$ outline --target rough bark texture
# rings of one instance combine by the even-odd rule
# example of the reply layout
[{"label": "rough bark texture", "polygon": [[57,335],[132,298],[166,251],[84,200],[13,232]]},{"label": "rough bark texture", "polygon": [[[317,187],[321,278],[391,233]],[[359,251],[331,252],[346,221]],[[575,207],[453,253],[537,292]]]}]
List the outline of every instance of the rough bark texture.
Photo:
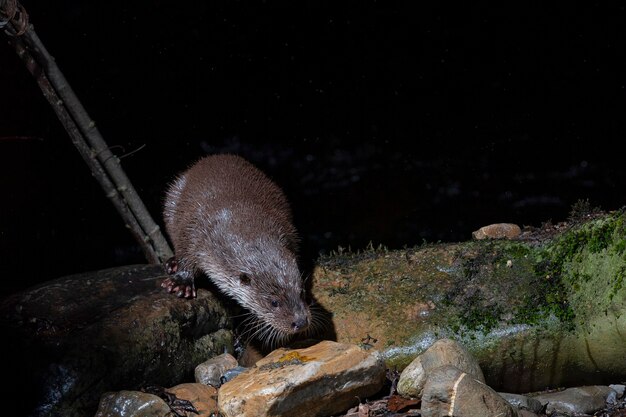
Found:
[{"label": "rough bark texture", "polygon": [[59,279],[7,298],[0,305],[1,330],[5,341],[2,345],[4,358],[18,364],[18,371],[10,377],[9,408],[16,407],[16,415],[65,416],[94,415],[100,397],[106,390],[137,389],[150,384],[168,386],[193,379],[193,366],[227,350],[232,352],[232,336],[227,311],[209,291],[200,291],[196,300],[183,300],[164,292],[159,286],[162,276],[162,266],[137,265],[75,275]]}]

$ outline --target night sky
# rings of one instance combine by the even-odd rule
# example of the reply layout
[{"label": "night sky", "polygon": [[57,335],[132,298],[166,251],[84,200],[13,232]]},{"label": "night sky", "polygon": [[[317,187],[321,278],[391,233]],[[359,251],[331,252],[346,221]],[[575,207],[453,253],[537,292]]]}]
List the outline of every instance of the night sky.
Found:
[{"label": "night sky", "polygon": [[[626,14],[623,7],[606,6],[604,2],[584,5],[460,5],[441,7],[433,2],[241,2],[235,1],[145,2],[23,1],[35,28],[115,154],[122,157],[122,165],[157,222],[162,225],[160,208],[166,184],[178,173],[205,153],[238,152],[261,168],[287,192],[302,239],[302,258],[311,260],[340,246],[362,249],[370,242],[397,249],[427,242],[468,240],[473,230],[492,222],[508,222],[533,226],[566,220],[572,204],[581,199],[609,211],[626,205],[626,155],[616,149],[626,135]],[[4,37],[0,47],[0,233],[2,294],[42,281],[78,272],[146,261],[112,205],[106,199],[35,83]]]}]

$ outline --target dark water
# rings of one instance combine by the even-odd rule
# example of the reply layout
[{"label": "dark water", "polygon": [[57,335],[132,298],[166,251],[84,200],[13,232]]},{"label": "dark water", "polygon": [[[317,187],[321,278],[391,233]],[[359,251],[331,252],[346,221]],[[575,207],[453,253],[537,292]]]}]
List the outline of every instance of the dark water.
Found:
[{"label": "dark water", "polygon": [[[618,146],[626,136],[624,8],[603,5],[518,8],[510,6],[443,9],[434,5],[382,4],[374,2],[287,5],[270,2],[251,6],[230,2],[204,2],[173,9],[169,3],[156,2],[147,10],[135,4],[33,1],[25,4],[39,33],[114,152],[122,157],[125,170],[158,223],[165,184],[178,172],[205,153],[234,152],[250,159],[282,186],[289,197],[303,242],[303,258],[312,259],[339,246],[363,249],[370,243],[395,248],[428,242],[465,240],[481,225],[504,221],[537,226],[546,221],[566,220],[571,205],[582,198],[609,211],[626,205],[626,164]],[[33,81],[8,45],[0,44],[0,251],[4,293],[65,274],[144,261],[134,241],[86,168]]]}]

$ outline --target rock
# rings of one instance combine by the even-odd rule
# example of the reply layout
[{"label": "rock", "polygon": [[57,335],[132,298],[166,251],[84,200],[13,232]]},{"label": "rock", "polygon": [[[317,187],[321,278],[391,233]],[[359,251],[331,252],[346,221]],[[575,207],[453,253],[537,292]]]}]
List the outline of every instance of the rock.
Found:
[{"label": "rock", "polygon": [[455,341],[450,339],[440,339],[435,342],[424,352],[416,357],[403,371],[400,376],[397,387],[399,394],[412,397],[421,397],[423,388],[428,376],[428,372],[432,369],[445,365],[452,365],[464,372],[468,373],[473,378],[483,383],[485,382],[483,374],[477,362],[473,357],[462,345]]},{"label": "rock", "polygon": [[222,384],[231,380],[249,368],[247,367],[238,366],[236,367],[228,370],[224,372],[224,373],[220,379],[221,384]]},{"label": "rock", "polygon": [[[518,416],[521,417],[538,417],[538,414],[532,412],[527,410],[522,409],[518,409],[517,412]],[[553,416],[552,416],[550,417],[555,417]]]},{"label": "rock", "polygon": [[224,353],[208,360],[196,366],[194,373],[196,382],[217,387],[221,385],[220,379],[225,372],[238,366],[237,359],[228,353]]},{"label": "rock", "polygon": [[183,383],[166,390],[176,395],[177,398],[189,401],[191,402],[198,412],[198,414],[187,413],[197,417],[212,417],[216,415],[218,411],[217,402],[217,390],[215,387],[209,386],[199,383]]},{"label": "rock", "polygon": [[80,417],[95,414],[101,394],[105,392],[125,389],[138,390],[145,384],[169,386],[182,382],[192,373],[195,364],[232,348],[229,313],[215,296],[206,290],[200,290],[195,300],[184,300],[166,293],[160,287],[164,272],[160,265],[134,265],[69,276],[52,281],[6,298],[0,302],[0,332],[13,343],[0,344],[3,356],[21,364],[24,368],[15,376],[10,407],[17,406],[16,415]]},{"label": "rock", "polygon": [[380,390],[385,380],[385,365],[378,351],[366,351],[355,345],[349,345],[328,341],[324,341],[310,347],[292,350],[282,348],[274,351],[260,361],[254,366],[220,387],[218,401],[220,411],[225,417],[268,416],[299,416],[304,417],[334,415],[344,411]]},{"label": "rock", "polygon": [[498,394],[502,396],[505,400],[514,407],[520,410],[526,410],[530,411],[534,413],[539,413],[543,407],[542,403],[535,398],[530,397],[523,395],[518,394],[506,393],[499,392]]},{"label": "rock", "polygon": [[589,386],[570,388],[561,391],[537,395],[534,398],[542,403],[543,406],[547,404],[546,413],[549,415],[555,412],[559,412],[567,414],[591,414],[605,407],[608,402],[615,402],[616,392],[611,388],[607,386]]},{"label": "rock", "polygon": [[623,249],[626,244],[626,211],[621,211],[581,224],[572,224],[542,241],[531,238],[508,240],[473,241],[454,244],[432,244],[400,250],[375,249],[319,257],[312,279],[312,295],[320,306],[332,313],[332,326],[327,326],[330,339],[343,343],[360,344],[368,333],[372,338],[367,342],[381,352],[389,368],[402,370],[439,337],[457,339],[478,361],[487,384],[498,391],[519,393],[540,391],[548,387],[567,387],[625,381],[624,336],[622,329],[626,328],[626,286],[622,282],[626,260]]},{"label": "rock", "polygon": [[519,226],[515,224],[505,223],[499,223],[482,227],[476,231],[472,233],[473,238],[477,240],[488,239],[515,239],[521,234],[521,230]]},{"label": "rock", "polygon": [[110,392],[103,394],[98,408],[95,417],[166,417],[170,412],[170,408],[162,399],[155,395],[138,391],[120,391],[118,392]]},{"label": "rock", "polygon": [[[156,395],[139,391],[120,391],[105,393],[102,397],[95,417],[169,417],[173,415],[171,408],[163,399]],[[213,417],[217,412],[217,389],[200,383],[184,383],[164,390],[165,392],[175,395],[176,399],[189,401],[198,413],[191,414],[197,417]]]},{"label": "rock", "polygon": [[510,404],[495,391],[483,383],[473,378],[468,374],[451,365],[447,365],[431,370],[428,374],[428,378],[424,386],[421,407],[421,417],[440,417],[444,416],[467,417],[486,416],[517,417],[518,413]]},{"label": "rock", "polygon": [[616,395],[618,399],[621,399],[624,395],[624,391],[625,393],[626,386],[622,384],[612,384],[608,386],[615,391],[616,391]]}]

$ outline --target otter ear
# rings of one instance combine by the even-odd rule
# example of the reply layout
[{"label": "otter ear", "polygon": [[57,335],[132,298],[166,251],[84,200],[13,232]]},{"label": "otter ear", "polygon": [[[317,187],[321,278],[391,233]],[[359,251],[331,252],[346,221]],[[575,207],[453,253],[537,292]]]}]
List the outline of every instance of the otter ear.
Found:
[{"label": "otter ear", "polygon": [[239,277],[240,281],[242,284],[247,286],[250,285],[251,281],[251,280],[250,276],[244,273],[240,273]]}]

